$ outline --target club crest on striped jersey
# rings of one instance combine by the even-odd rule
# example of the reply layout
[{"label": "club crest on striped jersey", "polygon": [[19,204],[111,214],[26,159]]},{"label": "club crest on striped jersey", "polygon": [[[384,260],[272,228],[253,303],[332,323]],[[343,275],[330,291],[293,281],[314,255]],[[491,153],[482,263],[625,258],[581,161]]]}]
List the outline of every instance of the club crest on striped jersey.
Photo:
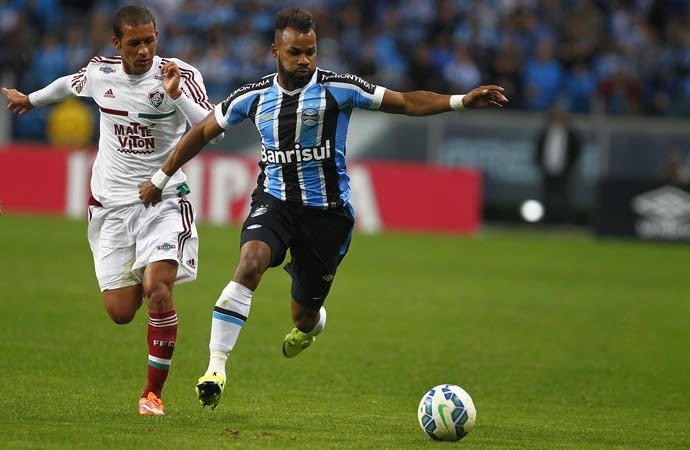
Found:
[{"label": "club crest on striped jersey", "polygon": [[161,89],[156,88],[148,93],[148,98],[150,103],[156,108],[157,108],[162,104],[165,94]]},{"label": "club crest on striped jersey", "polygon": [[319,123],[319,112],[314,108],[307,108],[302,111],[302,123],[307,126],[312,127]]}]

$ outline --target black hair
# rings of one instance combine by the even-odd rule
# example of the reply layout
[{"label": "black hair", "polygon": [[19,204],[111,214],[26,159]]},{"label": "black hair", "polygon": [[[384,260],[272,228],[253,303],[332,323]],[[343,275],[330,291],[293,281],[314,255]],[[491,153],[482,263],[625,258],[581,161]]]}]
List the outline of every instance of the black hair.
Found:
[{"label": "black hair", "polygon": [[123,25],[128,25],[133,26],[144,25],[152,22],[155,30],[156,26],[156,19],[152,12],[146,7],[140,4],[133,4],[121,8],[114,16],[113,21],[113,33],[117,39],[121,39],[123,34],[122,29]]},{"label": "black hair", "polygon": [[274,31],[277,33],[281,32],[287,27],[293,28],[303,33],[307,33],[311,31],[315,31],[315,26],[312,14],[305,8],[284,8],[276,14],[274,24]]}]

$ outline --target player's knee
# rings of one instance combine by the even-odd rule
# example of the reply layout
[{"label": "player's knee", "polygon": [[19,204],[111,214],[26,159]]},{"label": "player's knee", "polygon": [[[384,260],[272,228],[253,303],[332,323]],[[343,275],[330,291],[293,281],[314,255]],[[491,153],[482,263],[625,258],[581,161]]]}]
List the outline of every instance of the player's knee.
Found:
[{"label": "player's knee", "polygon": [[105,291],[103,294],[103,302],[105,310],[113,322],[117,324],[129,324],[134,318],[143,301],[140,291],[135,288],[133,289],[128,288],[124,289]]},{"label": "player's knee", "polygon": [[132,311],[119,308],[106,308],[107,313],[111,319],[115,324],[122,325],[130,323],[134,319],[136,311]]},{"label": "player's knee", "polygon": [[145,286],[144,291],[144,295],[148,300],[150,310],[155,311],[166,311],[172,308],[172,286],[162,282],[158,282],[148,286]]}]

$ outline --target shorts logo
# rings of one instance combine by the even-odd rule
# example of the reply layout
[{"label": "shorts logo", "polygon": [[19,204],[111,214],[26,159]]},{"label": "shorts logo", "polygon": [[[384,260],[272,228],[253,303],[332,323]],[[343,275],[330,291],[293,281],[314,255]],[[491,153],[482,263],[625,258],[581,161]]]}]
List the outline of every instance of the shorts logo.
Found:
[{"label": "shorts logo", "polygon": [[158,246],[157,245],[157,250],[168,251],[174,250],[176,249],[176,245],[175,244],[167,243],[167,242],[163,244]]},{"label": "shorts logo", "polygon": [[267,211],[267,207],[266,205],[262,205],[255,209],[250,215],[250,217],[257,217],[266,213]]},{"label": "shorts logo", "polygon": [[165,95],[163,91],[159,89],[155,89],[150,92],[149,91],[148,97],[151,104],[156,108],[158,108],[162,103]]},{"label": "shorts logo", "polygon": [[186,261],[186,264],[190,267],[194,268],[196,265],[195,259],[190,259]]},{"label": "shorts logo", "polygon": [[322,279],[324,279],[324,281],[329,282],[329,283],[333,281],[334,277],[334,275],[333,274],[330,274],[322,276]]},{"label": "shorts logo", "polygon": [[317,110],[313,108],[308,108],[302,111],[302,123],[307,126],[312,127],[318,124],[319,120],[319,114]]},{"label": "shorts logo", "polygon": [[257,229],[262,227],[262,224],[253,224],[251,225],[250,225],[245,229],[250,230]]}]

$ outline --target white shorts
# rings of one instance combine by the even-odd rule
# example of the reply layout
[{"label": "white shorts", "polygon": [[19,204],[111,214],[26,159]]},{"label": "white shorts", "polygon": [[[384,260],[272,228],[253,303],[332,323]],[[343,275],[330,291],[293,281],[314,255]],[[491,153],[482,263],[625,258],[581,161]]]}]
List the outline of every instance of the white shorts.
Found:
[{"label": "white shorts", "polygon": [[98,206],[89,206],[88,240],[93,254],[95,270],[101,291],[111,290],[142,283],[144,269],[150,263],[163,260],[172,260],[178,263],[178,267],[176,283],[193,281],[197,276],[198,238],[192,205],[185,197],[170,197],[153,206],[146,207],[142,204],[113,208],[106,208]]}]

